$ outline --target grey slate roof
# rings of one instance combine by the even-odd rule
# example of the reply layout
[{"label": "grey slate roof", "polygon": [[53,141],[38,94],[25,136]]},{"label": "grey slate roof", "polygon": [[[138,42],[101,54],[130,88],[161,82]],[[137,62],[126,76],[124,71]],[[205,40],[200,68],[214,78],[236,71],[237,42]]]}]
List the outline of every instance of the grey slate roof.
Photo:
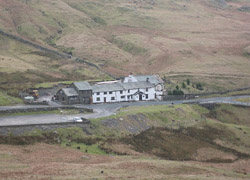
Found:
[{"label": "grey slate roof", "polygon": [[62,88],[62,90],[65,94],[65,95],[69,97],[72,96],[78,96],[78,94],[75,90],[74,88]]},{"label": "grey slate roof", "polygon": [[81,91],[82,90],[92,90],[92,88],[88,82],[86,81],[82,81],[84,82],[74,82],[73,84],[75,85],[77,89]]},{"label": "grey slate roof", "polygon": [[149,82],[155,85],[161,83],[163,83],[162,79],[158,76],[156,75],[146,75],[142,76],[135,76],[136,79],[141,82],[142,81],[146,81],[147,79],[148,78],[149,78]]},{"label": "grey slate roof", "polygon": [[123,85],[122,87],[121,83],[114,83],[110,84],[100,84],[98,85],[96,84],[92,86],[93,88],[93,92],[104,92],[115,91],[119,91],[124,90]]},{"label": "grey slate roof", "polygon": [[148,88],[153,87],[153,84],[149,83],[151,82],[142,81],[140,82],[135,82],[121,83],[123,87],[125,90],[132,89],[144,89]]},{"label": "grey slate roof", "polygon": [[119,83],[105,84],[93,85],[93,90],[94,94],[96,92],[101,92],[118,91],[132,89],[144,89],[149,88],[155,86],[149,82],[145,82],[147,81],[143,82],[133,82],[123,83],[117,82]]}]

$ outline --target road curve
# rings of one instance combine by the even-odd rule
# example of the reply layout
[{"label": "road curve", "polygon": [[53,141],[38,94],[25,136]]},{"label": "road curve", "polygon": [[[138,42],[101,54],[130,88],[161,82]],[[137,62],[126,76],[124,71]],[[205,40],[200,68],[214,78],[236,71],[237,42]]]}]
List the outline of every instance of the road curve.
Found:
[{"label": "road curve", "polygon": [[[94,110],[94,113],[90,114],[63,115],[53,114],[30,115],[1,117],[0,118],[0,126],[24,125],[35,124],[47,124],[54,123],[67,122],[71,121],[75,117],[81,116],[85,118],[90,119],[105,117],[109,116],[115,113],[119,109],[123,107],[134,106],[140,106],[163,105],[177,104],[192,103],[198,103],[202,104],[213,103],[224,103],[237,105],[248,106],[250,107],[250,103],[239,102],[234,99],[241,98],[249,98],[250,95],[246,96],[242,96],[222,97],[218,97],[202,99],[180,100],[170,101],[166,101],[132,102],[117,103],[107,104],[84,105],[75,105],[75,107],[90,108]],[[0,107],[0,110],[15,109],[24,109],[44,107],[49,107],[47,106],[28,106],[22,105],[24,106],[12,106]],[[61,105],[57,107],[62,107]]]}]

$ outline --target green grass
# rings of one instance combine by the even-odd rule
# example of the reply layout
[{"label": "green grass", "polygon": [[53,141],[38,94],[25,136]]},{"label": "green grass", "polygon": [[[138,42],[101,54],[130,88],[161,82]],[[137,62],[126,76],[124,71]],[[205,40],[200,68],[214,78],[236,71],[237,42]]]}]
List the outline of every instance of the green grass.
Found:
[{"label": "green grass", "polygon": [[0,91],[0,106],[6,106],[18,104],[22,104],[24,102],[19,98],[18,98],[10,96],[6,93]]},{"label": "green grass", "polygon": [[[68,128],[59,128],[53,131],[56,131],[61,140],[61,144],[62,146],[66,146],[66,144],[70,144],[72,148],[77,149],[77,147],[80,147],[80,151],[85,152],[86,149],[90,154],[106,154],[105,152],[100,149],[99,150],[98,143],[93,142],[92,138],[95,138],[95,135],[90,136],[85,133],[81,128],[75,127],[72,127]],[[76,142],[79,140],[86,140],[86,142],[89,142],[92,143],[88,145],[84,143],[82,143]],[[41,135],[42,132],[40,131],[35,131],[34,130],[33,135]],[[90,141],[87,140],[89,137]]]},{"label": "green grass", "polygon": [[[205,93],[207,90],[207,89],[202,83],[203,90],[200,90],[196,88],[196,84],[201,83],[197,81],[195,82],[191,82],[189,83],[191,84],[187,85],[186,79],[185,79],[181,81],[182,80],[176,80],[172,79],[170,80],[168,81],[170,82],[165,83],[165,86],[167,91],[172,91],[176,89],[176,86],[180,87],[178,88],[180,89],[185,93],[183,94],[197,93],[197,94],[201,93]],[[182,85],[183,81],[186,87],[184,88],[183,89]],[[167,77],[166,79],[168,79]]]},{"label": "green grass", "polygon": [[35,88],[50,88],[54,86],[59,84],[63,84],[68,85],[74,82],[75,81],[60,81],[56,82],[48,82],[40,83],[35,85]]},{"label": "green grass", "polygon": [[[92,126],[94,127],[93,132],[94,133],[99,136],[112,137],[116,136],[119,137],[129,134],[128,125],[140,129],[142,128],[135,119],[137,119],[146,126],[151,126],[149,127],[157,126],[155,127],[163,126],[167,126],[171,125],[174,128],[180,128],[180,126],[189,127],[187,126],[192,126],[197,123],[206,120],[202,115],[208,113],[208,110],[197,105],[189,105],[183,104],[185,105],[173,105],[175,106],[168,105],[146,106],[131,107],[123,108],[114,115],[107,117],[103,118],[91,119]],[[112,128],[102,125],[102,120],[112,119],[118,122],[119,127],[115,128]],[[122,123],[121,121],[122,118]]]},{"label": "green grass", "polygon": [[99,142],[95,140],[96,136],[97,135],[87,135],[81,128],[77,127],[70,127],[68,128],[59,128],[55,129],[52,131],[45,132],[37,129],[31,132],[28,132],[24,135],[31,136],[35,136],[33,137],[40,136],[44,136],[48,137],[51,132],[56,133],[60,140],[60,145],[64,147],[68,146],[65,144],[70,144],[70,147],[76,149],[79,147],[80,147],[80,151],[85,152],[85,150],[87,150],[89,154],[107,154],[99,148],[98,145]]},{"label": "green grass", "polygon": [[202,96],[199,98],[205,98],[220,97],[234,96],[239,95],[250,95],[250,88],[249,90],[237,91],[232,92],[223,94],[216,94],[210,95]]},{"label": "green grass", "polygon": [[[207,120],[199,124],[197,124],[197,128],[210,127],[213,129],[214,129],[221,133],[219,137],[217,134],[217,138],[215,138],[220,140],[220,142],[219,144],[223,147],[225,147],[236,150],[236,151],[248,154],[250,154],[250,148],[249,150],[250,144],[249,140],[250,136],[250,128],[246,126],[233,124],[229,123],[222,122],[218,122],[218,120],[211,119],[207,119]],[[211,136],[211,137],[215,135],[216,137],[216,134],[209,134],[211,135],[207,135],[207,137]]]},{"label": "green grass", "polygon": [[241,98],[237,99],[234,100],[242,102],[250,103],[250,98]]},{"label": "green grass", "polygon": [[224,123],[228,123],[232,124],[248,126],[250,127],[249,117],[250,115],[250,108],[248,107],[239,107],[231,105],[226,104],[222,104],[218,107],[216,107],[213,113],[213,117],[214,115],[216,119]]},{"label": "green grass", "polygon": [[142,55],[146,53],[148,51],[145,48],[141,47],[140,47],[136,45],[131,42],[125,41],[119,38],[113,38],[112,43],[113,43],[118,47],[123,50],[136,56],[137,55]]},{"label": "green grass", "polygon": [[[76,149],[80,147],[80,149],[79,150],[83,152],[86,152],[87,149],[87,153],[91,154],[95,154],[104,155],[107,153],[105,152],[98,147],[98,144],[88,145],[82,143],[78,143],[72,142],[71,145],[72,148]],[[61,144],[62,146],[66,147],[67,142],[66,144],[65,142]]]},{"label": "green grass", "polygon": [[164,116],[172,116],[178,119],[181,119],[185,117],[183,116],[187,116],[186,119],[193,118],[193,119],[198,118],[200,117],[199,113],[202,112],[204,113],[208,111],[207,110],[197,105],[189,105],[183,104],[181,105],[173,105],[175,106],[169,105],[165,105],[145,106],[139,106],[135,107],[133,106],[125,108],[122,108],[117,114],[110,117],[111,118],[117,118],[129,115],[140,114],[150,115],[161,114]]},{"label": "green grass", "polygon": [[[55,82],[45,82],[37,84],[33,87],[37,88],[50,88],[56,85],[60,84],[69,85],[77,81],[59,81]],[[104,77],[102,78],[96,78],[87,80],[83,80],[86,81],[91,82],[95,82],[104,81],[113,80],[112,78],[108,77]],[[82,73],[85,72],[83,73],[87,73],[91,71],[92,70],[84,69],[84,67],[82,71],[81,69],[76,72]]]}]

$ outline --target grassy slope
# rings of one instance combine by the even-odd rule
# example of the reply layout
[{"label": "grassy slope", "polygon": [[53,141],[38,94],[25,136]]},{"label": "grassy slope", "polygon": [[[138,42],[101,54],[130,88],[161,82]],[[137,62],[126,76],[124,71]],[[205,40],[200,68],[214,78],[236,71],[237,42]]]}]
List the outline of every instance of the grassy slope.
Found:
[{"label": "grassy slope", "polygon": [[18,98],[12,97],[8,95],[6,95],[8,94],[0,91],[0,106],[3,106],[17,104],[21,104],[22,102],[22,100]]},{"label": "grassy slope", "polygon": [[243,167],[248,165],[248,162],[243,161],[232,164],[211,164],[191,162],[183,162],[160,160],[156,158],[151,158],[135,156],[101,156],[84,153],[68,148],[61,148],[55,145],[41,144],[34,145],[22,146],[21,147],[1,145],[0,158],[1,162],[0,167],[1,168],[0,177],[4,179],[75,179],[138,179],[159,179],[182,180],[199,179],[203,180],[212,179],[227,179],[231,180],[240,179],[248,179],[250,175],[244,175]]},{"label": "grassy slope", "polygon": [[[139,133],[146,130],[148,128],[153,126],[156,127],[166,126],[170,126],[174,128],[178,128],[180,126],[188,127],[193,125],[204,120],[200,113],[206,110],[202,109],[198,106],[181,105],[171,106],[164,105],[162,106],[158,106],[136,107],[129,107],[121,110],[115,115],[108,117],[110,118],[105,118],[93,119],[91,122],[95,128],[94,133],[101,137],[123,136],[126,134],[134,132],[135,133]],[[108,125],[112,122],[113,125]],[[107,123],[107,125],[104,124]]]},{"label": "grassy slope", "polygon": [[[0,145],[0,160],[5,163],[1,165],[2,169],[0,177],[4,177],[15,178],[19,171],[26,172],[18,175],[23,179],[28,178],[32,174],[34,179],[45,178],[52,175],[56,178],[63,179],[88,177],[109,178],[113,177],[119,179],[123,178],[144,179],[239,179],[249,179],[249,159],[242,157],[242,159],[234,161],[239,154],[235,152],[249,153],[249,143],[250,127],[246,118],[249,113],[249,109],[245,108],[240,108],[229,105],[215,106],[214,112],[218,113],[212,118],[208,110],[196,105],[179,105],[174,107],[168,106],[163,106],[124,108],[115,116],[108,118],[120,121],[130,121],[131,126],[136,119],[127,119],[133,115],[134,117],[144,115],[144,121],[156,127],[165,127],[173,117],[177,121],[185,121],[189,122],[193,119],[199,120],[194,123],[186,123],[185,128],[180,131],[169,131],[164,128],[154,128],[134,136],[126,136],[118,141],[113,138],[120,137],[119,133],[113,133],[112,140],[107,136],[101,136],[97,133],[89,136],[80,128],[74,128],[58,129],[50,133],[46,133],[39,131],[33,132],[29,135],[40,137],[44,139],[48,138],[50,143],[60,142],[63,147],[43,144],[20,146],[15,150],[16,146]],[[93,133],[95,133],[94,128],[107,134],[111,129],[100,123],[105,119],[97,119],[89,130]],[[113,152],[129,154],[133,154],[128,156],[107,156],[100,147],[107,149],[107,145]],[[27,171],[27,165],[32,166],[41,167],[46,163],[49,169],[40,168],[39,172],[34,171]],[[194,159],[197,161],[174,161],[162,160],[162,158],[167,159]],[[229,112],[233,115],[226,117],[227,120],[220,118],[225,111]],[[66,143],[75,149],[80,148],[78,151],[65,147]],[[28,142],[29,138],[21,138],[19,142]],[[62,162],[64,164],[60,171],[56,171]],[[124,127],[115,127],[119,131],[123,131]],[[18,157],[20,165],[14,161]],[[208,161],[211,163],[202,163],[198,161]],[[34,142],[35,138],[31,138],[30,142]],[[103,144],[107,138],[107,144]],[[43,149],[47,149],[45,155]],[[234,120],[237,115],[238,121]],[[1,142],[5,139],[1,137]],[[61,158],[63,156],[68,158]]]},{"label": "grassy slope", "polygon": [[[209,90],[239,87],[248,85],[250,77],[249,72],[249,57],[247,53],[249,42],[248,34],[249,30],[249,13],[241,12],[236,9],[242,5],[249,5],[249,1],[243,1],[228,2],[228,9],[218,9],[209,1],[177,1],[167,0],[131,2],[127,0],[117,1],[94,1],[85,0],[25,1],[5,0],[1,2],[1,15],[6,18],[0,19],[0,28],[8,32],[19,35],[46,46],[50,45],[62,51],[71,51],[76,55],[89,60],[98,64],[111,73],[118,75],[124,75],[130,72],[139,73],[158,73],[172,78],[177,81],[184,79],[188,76],[195,82],[202,82],[209,86]],[[71,75],[73,66],[55,63],[50,70],[58,69]],[[32,61],[22,65],[26,68],[37,68]],[[12,71],[18,70],[23,71],[23,69],[12,67]],[[10,53],[5,53],[6,57],[12,57]],[[82,74],[90,74],[89,71]],[[30,55],[24,57],[29,59]]]},{"label": "grassy slope", "polygon": [[[86,79],[90,80],[97,79],[104,79],[107,77],[98,71],[94,68],[82,63],[76,62],[72,59],[65,59],[56,55],[44,52],[34,48],[30,46],[2,36],[0,34],[0,40],[5,43],[0,44],[0,63],[0,88],[3,92],[7,92],[10,96],[18,96],[18,92],[27,88],[36,87],[40,87],[51,86],[48,84],[56,84],[66,80],[82,80]],[[1,105],[10,105],[16,103],[10,103],[10,101],[6,101],[3,103],[2,101]],[[44,82],[55,82],[53,83],[42,83]],[[44,84],[36,85],[40,83]]]},{"label": "grassy slope", "polygon": [[[104,153],[100,148],[108,152],[115,152],[119,154],[134,154],[135,150],[140,152],[144,151],[168,159],[191,159],[209,161],[231,161],[241,153],[245,154],[249,154],[249,149],[250,145],[248,140],[250,133],[250,128],[248,119],[249,109],[226,105],[216,106],[214,110],[210,111],[197,105],[177,105],[173,107],[169,106],[130,107],[124,108],[116,115],[106,118],[91,120],[92,124],[90,129],[86,130],[93,135],[89,137],[84,130],[78,128],[58,129],[54,135],[60,138],[60,143],[64,146],[67,144],[75,148],[79,147],[84,152],[87,147],[92,153]],[[27,135],[33,135],[47,137],[46,133],[38,131]],[[214,152],[214,154],[206,156],[204,148],[208,148],[210,152]],[[138,134],[135,136],[126,136],[130,134]],[[225,116],[225,114],[230,113],[230,116]],[[174,153],[175,149],[180,149]],[[199,153],[196,158],[195,153]],[[109,139],[118,139],[114,141]],[[168,131],[172,129],[175,131]],[[149,127],[155,127],[152,129]],[[168,142],[166,145],[164,142]]]},{"label": "grassy slope", "polygon": [[[203,148],[211,148],[211,151],[218,155],[217,150],[226,150],[222,148],[229,148],[237,152],[249,154],[249,143],[248,139],[250,134],[249,118],[249,108],[244,108],[227,105],[222,105],[215,108],[213,112],[206,109],[196,105],[178,105],[174,107],[168,106],[158,106],[142,108],[143,107],[131,108],[126,108],[116,115],[109,118],[109,120],[120,124],[114,127],[107,125],[107,127],[98,120],[99,124],[95,127],[99,127],[97,131],[108,136],[109,132],[112,132],[111,137],[116,135],[120,136],[120,134],[124,135],[124,131],[130,132],[127,123],[129,127],[138,128],[137,126],[139,117],[150,127],[165,127],[175,129],[181,129],[181,134],[170,132],[165,129],[153,129],[139,134],[140,130],[136,133],[140,135],[131,138],[125,139],[125,142],[133,146],[137,151],[145,151],[169,159],[176,157],[177,158],[192,159],[195,152],[197,152]],[[126,150],[117,147],[117,145],[111,141],[103,146],[109,151],[126,152]],[[174,148],[182,149],[174,154]],[[163,145],[165,141],[171,144],[168,145]],[[139,126],[143,126],[143,122],[141,122]],[[213,157],[216,158],[220,159],[220,157]],[[149,147],[148,144],[152,144]]]}]

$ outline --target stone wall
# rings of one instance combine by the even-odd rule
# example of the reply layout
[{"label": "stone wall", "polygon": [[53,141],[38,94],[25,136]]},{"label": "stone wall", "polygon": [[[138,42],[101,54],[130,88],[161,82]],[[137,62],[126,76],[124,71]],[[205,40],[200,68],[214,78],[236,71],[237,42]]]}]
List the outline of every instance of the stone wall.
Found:
[{"label": "stone wall", "polygon": [[24,107],[13,109],[15,108],[11,109],[0,109],[0,114],[16,113],[23,112],[29,112],[46,111],[50,111],[62,109],[76,109],[80,111],[81,110],[83,112],[93,112],[93,109],[83,108],[79,108],[70,106],[66,106],[54,107],[47,106],[45,107]]},{"label": "stone wall", "polygon": [[7,33],[3,31],[0,28],[0,34],[2,35],[18,41],[24,43],[33,47],[41,50],[46,52],[54,54],[63,58],[71,58],[75,59],[76,62],[82,63],[86,64],[95,68],[104,74],[105,74],[115,79],[117,77],[115,77],[111,74],[107,72],[102,70],[100,67],[95,64],[90,62],[86,59],[75,57],[74,57],[71,55],[65,53],[59,52],[55,50],[44,47],[34,43],[21,38],[12,34]]},{"label": "stone wall", "polygon": [[[170,100],[178,100],[189,99],[193,99],[197,97],[207,96],[211,95],[215,95],[217,94],[221,95],[233,92],[248,90],[250,90],[250,87],[244,87],[246,88],[241,88],[230,90],[218,92],[210,92],[197,94],[193,94],[177,95],[165,95],[163,96],[163,100],[167,101]],[[239,94],[242,95],[250,95],[250,93],[245,93],[247,94]]]},{"label": "stone wall", "polygon": [[28,125],[24,125],[6,126],[0,126],[0,135],[4,135],[2,136],[9,135],[16,135],[14,136],[24,135],[28,133],[36,130],[47,131],[56,130],[54,129],[61,128],[78,127],[82,128],[85,133],[90,134],[89,130],[90,128],[90,122],[88,121],[84,122],[66,122],[62,123],[44,124]]}]

